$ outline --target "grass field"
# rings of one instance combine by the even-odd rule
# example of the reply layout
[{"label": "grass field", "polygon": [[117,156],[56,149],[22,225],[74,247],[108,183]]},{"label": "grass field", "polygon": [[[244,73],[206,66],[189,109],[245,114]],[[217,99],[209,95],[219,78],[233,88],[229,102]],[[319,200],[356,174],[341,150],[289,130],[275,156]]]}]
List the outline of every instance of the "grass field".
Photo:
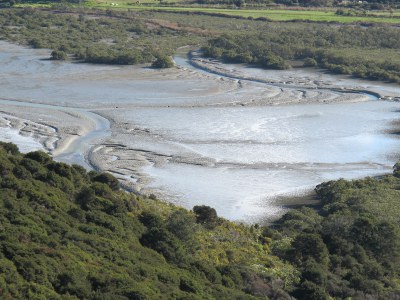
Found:
[{"label": "grass field", "polygon": [[[159,0],[88,0],[83,5],[87,7],[96,8],[121,10],[146,11],[183,12],[204,13],[217,14],[249,18],[266,18],[273,21],[293,21],[300,20],[304,21],[323,22],[353,23],[357,22],[376,23],[400,24],[400,11],[367,12],[365,16],[355,15],[357,16],[341,15],[337,15],[334,10],[304,10],[282,9],[244,9],[186,6],[182,0],[162,0],[162,5]],[[38,3],[32,4],[22,3],[15,6],[22,7],[26,6],[47,7],[52,5],[49,3]]]},{"label": "grass field", "polygon": [[[87,2],[87,5],[91,7],[104,8],[126,9],[137,10],[153,10],[179,12],[200,12],[242,17],[263,18],[267,18],[273,21],[287,21],[302,20],[320,22],[338,22],[342,23],[365,22],[372,22],[383,23],[400,24],[400,12],[396,11],[391,13],[387,12],[378,12],[379,16],[350,16],[336,15],[334,11],[308,10],[282,10],[262,9],[258,10],[254,9],[228,9],[224,8],[194,7],[170,6],[159,5],[159,1],[153,0],[140,0],[140,3],[133,0],[121,1],[116,1],[110,0],[106,1],[102,0]],[[179,3],[174,0],[174,2],[163,2],[165,5]]]}]

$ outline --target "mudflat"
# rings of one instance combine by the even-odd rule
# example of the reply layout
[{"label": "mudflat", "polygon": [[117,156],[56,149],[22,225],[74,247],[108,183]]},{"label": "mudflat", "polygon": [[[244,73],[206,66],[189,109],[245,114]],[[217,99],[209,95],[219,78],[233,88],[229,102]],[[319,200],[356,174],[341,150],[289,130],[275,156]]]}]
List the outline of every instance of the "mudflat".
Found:
[{"label": "mudflat", "polygon": [[144,193],[153,193],[164,199],[190,208],[194,205],[203,204],[215,207],[220,215],[234,220],[257,222],[278,216],[286,210],[276,199],[283,196],[306,193],[322,181],[343,177],[352,178],[389,172],[397,158],[395,154],[399,144],[398,136],[387,134],[398,117],[399,102],[377,99],[396,100],[400,94],[400,89],[395,85],[357,80],[343,76],[337,77],[311,69],[294,69],[287,71],[270,71],[238,65],[226,65],[194,55],[191,60],[176,56],[177,67],[165,70],[156,70],[145,66],[111,66],[56,62],[47,60],[51,53],[46,50],[35,50],[0,42],[0,59],[3,67],[0,71],[1,139],[18,142],[17,136],[25,137],[25,151],[41,147],[62,161],[84,164],[88,167],[113,173],[129,189]]}]

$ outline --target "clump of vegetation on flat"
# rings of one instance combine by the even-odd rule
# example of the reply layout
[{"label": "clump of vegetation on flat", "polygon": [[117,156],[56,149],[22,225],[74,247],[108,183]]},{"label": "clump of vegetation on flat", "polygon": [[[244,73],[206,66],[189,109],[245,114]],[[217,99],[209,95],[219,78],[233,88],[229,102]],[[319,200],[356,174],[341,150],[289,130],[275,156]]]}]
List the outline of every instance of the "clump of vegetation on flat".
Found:
[{"label": "clump of vegetation on flat", "polygon": [[52,50],[51,59],[65,60],[70,55],[74,58],[86,62],[93,63],[116,64],[125,65],[156,62],[157,58],[171,56],[178,47],[194,43],[197,39],[195,35],[161,26],[138,18],[133,14],[122,14],[117,18],[113,18],[112,13],[108,16],[99,17],[92,15],[44,12],[29,8],[0,11],[0,35],[4,38],[11,41],[29,45],[34,48],[47,48]]},{"label": "clump of vegetation on flat", "polygon": [[263,67],[269,68],[284,69],[289,67],[287,62],[294,59],[304,60],[304,66],[314,66],[325,69],[338,74],[347,74],[367,79],[390,81],[400,83],[400,29],[383,26],[364,27],[354,26],[317,25],[296,23],[294,24],[266,25],[264,30],[259,32],[235,33],[225,34],[209,41],[208,45],[202,48],[205,56],[217,58],[227,62],[254,64]]},{"label": "clump of vegetation on flat", "polygon": [[219,16],[157,12],[143,12],[87,11],[55,12],[41,11],[29,8],[22,9],[9,9],[0,11],[0,36],[8,40],[29,45],[36,48],[48,48],[53,50],[50,58],[61,60],[72,58],[91,63],[120,64],[152,63],[154,67],[171,67],[173,63],[171,57],[180,46],[202,47],[204,54],[228,62],[252,64],[271,69],[289,69],[291,60],[304,60],[304,66],[312,66],[328,70],[333,73],[353,75],[361,78],[394,82],[400,83],[400,30],[395,27],[379,25],[364,27],[353,25],[319,24],[305,23],[281,23],[242,19],[229,19]]},{"label": "clump of vegetation on flat", "polygon": [[170,68],[174,66],[174,62],[172,58],[168,56],[160,56],[152,63],[152,67],[157,68]]}]

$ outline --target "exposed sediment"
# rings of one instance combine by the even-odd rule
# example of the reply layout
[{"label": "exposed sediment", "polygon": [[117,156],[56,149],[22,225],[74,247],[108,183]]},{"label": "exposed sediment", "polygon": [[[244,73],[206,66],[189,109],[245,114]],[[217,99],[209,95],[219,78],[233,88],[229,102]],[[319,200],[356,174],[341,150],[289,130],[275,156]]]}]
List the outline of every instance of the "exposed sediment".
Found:
[{"label": "exposed sediment", "polygon": [[[141,66],[130,67],[76,66],[80,72],[74,72],[75,65],[69,69],[48,61],[40,61],[45,71],[48,63],[60,70],[51,85],[44,81],[51,75],[44,71],[40,74],[43,78],[28,77],[26,81],[32,82],[32,95],[24,100],[18,86],[10,92],[2,87],[0,97],[20,101],[14,106],[12,101],[2,105],[1,125],[18,130],[22,134],[30,136],[44,145],[44,149],[56,155],[69,151],[77,140],[94,132],[97,128],[96,120],[87,111],[103,117],[110,121],[110,136],[93,137],[86,151],[85,156],[90,165],[97,170],[108,171],[120,179],[128,189],[145,193],[159,193],[164,196],[168,191],[152,187],[153,178],[147,171],[152,168],[162,169],[170,165],[222,172],[250,170],[261,171],[270,170],[290,172],[299,170],[306,174],[313,174],[313,167],[328,173],[334,164],[324,163],[295,163],[256,161],[242,162],[226,159],[222,159],[192,149],[202,144],[218,145],[222,149],[249,145],[258,149],[271,146],[279,146],[279,142],[241,136],[236,139],[232,137],[209,136],[199,140],[196,136],[173,137],[171,132],[149,128],[136,120],[135,114],[147,113],[143,110],[161,110],[168,112],[171,119],[176,118],[175,111],[185,110],[189,113],[198,112],[190,122],[200,121],[209,110],[227,113],[245,108],[261,109],[287,105],[349,103],[370,100],[373,95],[396,99],[395,89],[391,87],[381,93],[377,87],[370,91],[365,86],[343,85],[346,81],[332,82],[330,75],[294,71],[249,73],[245,67],[228,65],[194,56],[191,63],[200,67],[203,71],[189,65],[183,65],[167,70],[156,70]],[[387,166],[379,163],[368,165],[368,162],[343,164],[344,169],[368,169],[385,170]],[[261,210],[269,209],[275,213],[279,208],[272,209],[267,202],[260,204],[260,199],[268,198],[263,193],[245,201],[257,203]],[[302,113],[301,118],[319,118],[319,112],[312,114]],[[42,107],[24,106],[23,101],[27,103],[43,103]],[[244,204],[226,203],[241,208]],[[191,125],[182,120],[182,127]],[[40,89],[40,93],[36,90],[35,79]]]}]

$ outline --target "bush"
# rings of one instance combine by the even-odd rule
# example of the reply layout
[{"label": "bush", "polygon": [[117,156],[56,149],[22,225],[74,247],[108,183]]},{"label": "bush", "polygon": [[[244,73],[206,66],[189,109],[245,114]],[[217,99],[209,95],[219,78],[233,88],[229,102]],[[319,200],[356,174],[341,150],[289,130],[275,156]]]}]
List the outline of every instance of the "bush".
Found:
[{"label": "bush", "polygon": [[393,175],[399,178],[400,178],[400,162],[397,162],[393,167]]},{"label": "bush", "polygon": [[193,293],[195,294],[200,292],[200,288],[199,287],[196,283],[191,280],[187,278],[181,278],[179,287],[180,287],[181,290],[186,292]]},{"label": "bush", "polygon": [[175,212],[168,218],[167,223],[167,229],[180,239],[180,240],[187,241],[191,240],[196,231],[198,225],[195,224],[196,220],[194,215],[188,213],[182,210],[180,210]]},{"label": "bush", "polygon": [[101,174],[94,176],[92,180],[95,182],[98,182],[103,183],[107,185],[113,190],[115,191],[119,189],[119,181],[112,175],[108,173],[101,173]]},{"label": "bush", "polygon": [[315,59],[311,58],[306,58],[304,61],[304,62],[303,66],[308,67],[314,67],[318,66],[318,63]]},{"label": "bush", "polygon": [[35,151],[26,154],[25,157],[31,159],[40,163],[45,164],[49,163],[52,159],[49,155],[42,151]]},{"label": "bush", "polygon": [[318,234],[314,234],[302,233],[295,238],[292,244],[293,250],[293,256],[295,263],[300,263],[306,261],[310,258],[314,259],[316,261],[322,265],[327,265],[329,261],[329,253],[327,248],[322,239]]},{"label": "bush", "polygon": [[7,153],[13,155],[19,154],[19,150],[17,146],[15,144],[4,142],[0,142],[0,147]]},{"label": "bush", "polygon": [[161,228],[153,227],[146,233],[141,236],[140,241],[142,245],[150,248],[160,253],[170,262],[178,264],[182,263],[186,264],[188,257],[184,250],[183,246],[180,242],[174,235],[164,228],[162,226]]},{"label": "bush", "polygon": [[196,222],[201,224],[210,229],[211,229],[217,226],[218,222],[218,217],[215,209],[208,206],[203,205],[201,206],[195,206],[193,207],[193,211],[196,215]]},{"label": "bush", "polygon": [[53,50],[55,51],[52,51],[51,56],[51,60],[66,60],[68,56],[67,55],[64,51],[57,50]]},{"label": "bush", "polygon": [[167,56],[160,56],[152,63],[152,67],[157,68],[170,68],[174,66],[175,64],[171,57]]}]

